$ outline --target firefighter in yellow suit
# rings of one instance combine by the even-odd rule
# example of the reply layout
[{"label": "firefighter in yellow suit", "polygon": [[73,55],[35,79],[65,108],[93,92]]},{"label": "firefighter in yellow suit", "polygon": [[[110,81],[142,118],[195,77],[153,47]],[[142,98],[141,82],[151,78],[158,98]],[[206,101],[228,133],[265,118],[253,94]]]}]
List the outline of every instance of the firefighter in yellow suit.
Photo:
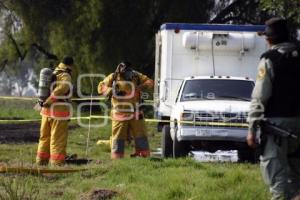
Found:
[{"label": "firefighter in yellow suit", "polygon": [[152,89],[154,84],[152,80],[145,75],[142,74],[131,69],[131,64],[128,62],[121,62],[118,66],[115,72],[106,77],[98,86],[98,93],[107,96],[111,97],[112,109],[111,113],[112,121],[112,130],[111,153],[111,158],[114,159],[123,158],[124,154],[125,142],[129,135],[129,134],[133,137],[135,144],[135,153],[130,156],[135,156],[146,157],[150,156],[150,151],[143,114],[139,107],[141,100],[140,91]]},{"label": "firefighter in yellow suit", "polygon": [[69,56],[65,56],[63,60],[55,69],[53,73],[56,78],[51,94],[42,104],[42,108],[40,113],[42,117],[39,142],[37,153],[36,162],[39,165],[47,165],[50,159],[50,164],[58,166],[64,164],[65,160],[68,132],[68,123],[71,116],[71,107],[70,100],[72,92],[71,77],[71,67],[73,64],[73,58]]}]

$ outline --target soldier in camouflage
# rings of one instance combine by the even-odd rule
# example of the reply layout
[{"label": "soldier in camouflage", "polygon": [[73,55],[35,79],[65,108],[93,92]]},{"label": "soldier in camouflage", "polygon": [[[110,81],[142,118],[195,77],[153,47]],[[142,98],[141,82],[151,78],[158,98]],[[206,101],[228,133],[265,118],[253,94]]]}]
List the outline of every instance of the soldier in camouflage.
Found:
[{"label": "soldier in camouflage", "polygon": [[[265,35],[267,41],[271,48],[262,55],[258,68],[258,73],[255,87],[252,94],[252,98],[249,116],[249,132],[247,138],[248,145],[254,148],[256,147],[256,139],[263,136],[265,140],[264,148],[260,157],[261,172],[265,182],[269,187],[272,196],[272,200],[283,199],[300,199],[300,152],[299,148],[300,128],[300,93],[298,88],[300,85],[300,47],[289,41],[289,33],[286,20],[279,18],[272,18],[266,22],[266,30],[261,34]],[[260,120],[266,118],[275,123],[279,126],[286,130],[292,131],[296,135],[298,135],[298,139],[284,138],[273,135],[260,130],[258,125]]]}]

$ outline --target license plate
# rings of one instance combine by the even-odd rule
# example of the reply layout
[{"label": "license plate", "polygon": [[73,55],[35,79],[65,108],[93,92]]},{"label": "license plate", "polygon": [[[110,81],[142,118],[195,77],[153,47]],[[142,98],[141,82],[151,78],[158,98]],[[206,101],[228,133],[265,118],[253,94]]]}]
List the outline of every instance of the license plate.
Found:
[{"label": "license plate", "polygon": [[210,136],[211,134],[211,130],[207,129],[199,129],[201,130],[197,130],[196,136]]}]

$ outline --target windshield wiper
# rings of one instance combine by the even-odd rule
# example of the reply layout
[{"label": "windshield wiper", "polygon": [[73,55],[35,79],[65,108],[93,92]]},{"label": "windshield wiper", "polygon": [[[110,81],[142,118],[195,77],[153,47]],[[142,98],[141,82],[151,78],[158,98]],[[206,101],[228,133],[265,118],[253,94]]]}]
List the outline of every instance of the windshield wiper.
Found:
[{"label": "windshield wiper", "polygon": [[224,96],[217,96],[216,99],[221,98],[236,99],[245,101],[249,101],[252,99],[240,97],[227,95],[222,95]]}]

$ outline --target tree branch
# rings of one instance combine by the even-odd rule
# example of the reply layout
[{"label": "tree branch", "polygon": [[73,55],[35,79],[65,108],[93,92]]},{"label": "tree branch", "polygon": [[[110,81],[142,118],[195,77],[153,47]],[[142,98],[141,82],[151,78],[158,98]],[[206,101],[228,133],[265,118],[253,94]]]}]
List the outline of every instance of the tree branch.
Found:
[{"label": "tree branch", "polygon": [[225,23],[227,22],[236,20],[237,21],[242,21],[249,24],[257,24],[253,21],[251,21],[251,20],[244,17],[240,15],[236,15],[238,16],[230,16],[223,19],[221,23]]},{"label": "tree branch", "polygon": [[42,53],[46,56],[47,56],[47,60],[48,59],[58,60],[58,57],[55,55],[47,51],[41,46],[36,43],[33,43],[31,46],[38,50],[38,51]]},{"label": "tree branch", "polygon": [[6,34],[8,37],[12,42],[16,50],[19,57],[20,57],[21,61],[23,61],[27,52],[25,51],[23,55],[19,47],[19,46],[14,38],[11,33],[6,33]]},{"label": "tree branch", "polygon": [[19,20],[19,19],[14,13],[12,9],[11,9],[7,6],[5,4],[3,1],[4,0],[0,0],[0,9],[2,8],[6,10],[7,11],[8,11],[9,16],[12,22],[18,22]]},{"label": "tree branch", "polygon": [[[246,23],[251,24],[256,24],[261,21],[256,19],[258,18],[253,18],[255,11],[257,11],[259,5],[259,1],[240,0],[236,0],[236,1],[232,3],[229,5],[218,14],[215,18],[211,20],[211,23],[225,23],[231,21]],[[261,10],[259,13],[261,14]]]},{"label": "tree branch", "polygon": [[229,14],[235,10],[237,6],[243,2],[243,0],[236,0],[225,8],[213,18],[210,22],[211,23],[222,23],[223,19]]},{"label": "tree branch", "polygon": [[5,5],[3,1],[0,1],[0,6],[5,9],[9,11],[11,10]]},{"label": "tree branch", "polygon": [[1,62],[0,67],[0,73],[4,70],[8,62],[8,59],[5,59]]}]

